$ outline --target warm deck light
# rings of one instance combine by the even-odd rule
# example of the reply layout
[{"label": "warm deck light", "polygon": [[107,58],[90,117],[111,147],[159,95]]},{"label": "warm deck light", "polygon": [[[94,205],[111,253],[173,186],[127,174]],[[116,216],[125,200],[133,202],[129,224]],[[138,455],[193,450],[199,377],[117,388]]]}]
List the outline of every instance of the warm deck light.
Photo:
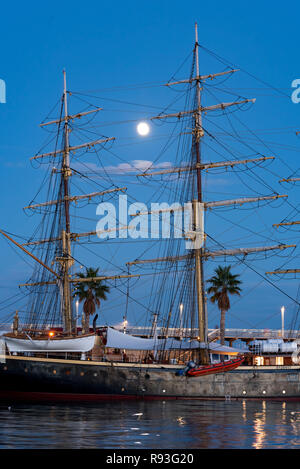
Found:
[{"label": "warm deck light", "polygon": [[49,332],[49,337],[52,337],[56,334],[52,331]]}]

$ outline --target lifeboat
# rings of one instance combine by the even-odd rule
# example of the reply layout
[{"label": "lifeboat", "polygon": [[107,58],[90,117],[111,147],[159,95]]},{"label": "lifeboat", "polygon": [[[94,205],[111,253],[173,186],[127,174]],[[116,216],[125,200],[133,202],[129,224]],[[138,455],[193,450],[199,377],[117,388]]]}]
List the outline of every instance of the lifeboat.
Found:
[{"label": "lifeboat", "polygon": [[244,356],[229,360],[215,364],[201,366],[189,369],[186,373],[187,376],[200,376],[217,373],[230,371],[233,370],[242,364],[244,360]]}]

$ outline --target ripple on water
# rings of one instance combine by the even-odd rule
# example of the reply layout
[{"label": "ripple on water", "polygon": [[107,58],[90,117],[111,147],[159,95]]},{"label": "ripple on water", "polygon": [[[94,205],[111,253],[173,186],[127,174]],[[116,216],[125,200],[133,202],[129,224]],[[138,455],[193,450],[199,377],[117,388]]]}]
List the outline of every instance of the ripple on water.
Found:
[{"label": "ripple on water", "polygon": [[258,401],[254,402],[240,401],[225,402],[167,401],[165,402],[105,402],[94,405],[22,405],[0,406],[0,448],[137,448],[179,448],[183,449],[210,448],[300,448],[300,403],[287,403]]}]

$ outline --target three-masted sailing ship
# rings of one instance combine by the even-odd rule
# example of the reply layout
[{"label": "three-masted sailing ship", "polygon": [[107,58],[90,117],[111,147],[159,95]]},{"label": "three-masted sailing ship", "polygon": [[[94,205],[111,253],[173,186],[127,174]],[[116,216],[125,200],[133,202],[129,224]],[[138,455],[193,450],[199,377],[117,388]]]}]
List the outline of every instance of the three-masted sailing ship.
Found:
[{"label": "three-masted sailing ship", "polygon": [[[244,358],[240,350],[209,342],[204,281],[204,261],[221,256],[235,256],[268,251],[284,250],[294,245],[279,244],[268,246],[209,251],[205,246],[205,233],[201,224],[202,210],[273,200],[286,197],[276,193],[266,196],[208,202],[203,199],[202,178],[203,171],[216,168],[229,168],[250,163],[261,163],[275,158],[269,156],[217,162],[206,162],[202,160],[201,142],[206,134],[202,124],[203,113],[235,107],[256,100],[244,99],[203,107],[201,100],[202,87],[206,81],[233,74],[238,70],[232,69],[202,76],[199,69],[197,25],[193,53],[193,72],[188,79],[166,83],[169,87],[179,85],[188,86],[193,94],[192,108],[169,114],[162,114],[152,117],[153,121],[176,119],[183,123],[183,134],[190,134],[191,145],[187,160],[178,162],[178,167],[155,171],[151,168],[138,175],[142,178],[171,176],[183,177],[184,185],[179,202],[190,204],[192,217],[188,228],[180,239],[176,239],[176,255],[172,254],[168,245],[166,255],[155,259],[142,259],[128,262],[128,267],[149,264],[166,265],[168,275],[174,267],[176,273],[171,296],[166,288],[160,290],[168,299],[157,306],[156,311],[164,309],[166,319],[163,337],[157,334],[157,312],[152,325],[152,337],[144,338],[126,334],[111,327],[92,330],[88,327],[79,332],[75,319],[73,288],[81,282],[95,282],[139,277],[140,273],[82,278],[71,273],[74,259],[72,246],[81,238],[99,235],[96,231],[85,233],[73,233],[70,212],[70,203],[122,192],[127,188],[116,187],[77,196],[70,194],[70,180],[74,171],[70,163],[71,155],[78,150],[88,149],[114,141],[113,137],[100,139],[77,145],[70,145],[70,122],[98,112],[99,108],[72,115],[68,112],[68,94],[65,71],[60,118],[41,124],[57,126],[57,142],[62,135],[62,148],[47,153],[35,155],[33,161],[50,159],[58,162],[50,168],[49,201],[28,205],[27,209],[45,209],[41,237],[22,244],[18,243],[2,230],[1,233],[34,260],[36,266],[32,279],[24,285],[32,292],[28,307],[26,327],[21,327],[17,320],[12,331],[4,336],[6,351],[0,363],[0,399],[75,399],[93,400],[109,398],[197,398],[201,399],[220,398],[300,398],[299,385],[299,368],[276,370],[276,376],[265,370],[258,370],[242,366]],[[186,315],[190,320],[188,332],[183,335],[181,321],[179,338],[171,337],[169,331],[172,310],[178,309],[184,290]],[[107,359],[109,349],[139,352],[132,361]],[[232,359],[212,361],[212,354],[229,355]],[[179,247],[186,240],[190,241],[188,253],[181,253]],[[62,323],[61,331],[53,326]],[[178,263],[183,263],[182,270],[177,269]],[[139,212],[139,217],[151,214]],[[296,376],[294,381],[287,376]]]}]

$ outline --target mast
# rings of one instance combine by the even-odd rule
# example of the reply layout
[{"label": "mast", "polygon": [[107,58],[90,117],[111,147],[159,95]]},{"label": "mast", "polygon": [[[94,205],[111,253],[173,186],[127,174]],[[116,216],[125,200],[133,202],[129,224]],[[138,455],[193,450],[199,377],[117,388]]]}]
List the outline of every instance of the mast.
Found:
[{"label": "mast", "polygon": [[[203,135],[201,108],[201,98],[199,65],[198,42],[198,32],[197,23],[195,23],[195,46],[196,78],[196,88],[197,110],[195,117],[195,125],[193,139],[196,155],[196,159],[197,167],[196,171],[197,189],[197,199],[193,201],[193,216],[195,227],[199,226],[197,218],[198,214],[197,206],[202,202],[202,188],[201,159],[200,139]],[[198,333],[199,341],[206,343],[206,326],[205,303],[204,285],[202,248],[195,249],[194,255],[195,259],[196,289],[197,301],[198,325]],[[207,349],[199,349],[201,363],[205,364],[209,364],[209,355]]]},{"label": "mast", "polygon": [[[205,134],[202,124],[203,113],[218,110],[223,110],[246,103],[254,103],[256,98],[246,99],[241,99],[231,102],[223,102],[205,107],[201,103],[201,93],[205,81],[213,79],[222,75],[231,74],[239,70],[234,69],[207,75],[200,75],[199,60],[198,27],[195,23],[195,39],[194,54],[195,72],[190,78],[166,84],[168,87],[179,84],[194,84],[195,92],[193,108],[167,114],[161,113],[150,120],[193,118],[192,132],[184,132],[192,134],[191,157],[190,164],[172,168],[155,170],[150,167],[136,176],[143,177],[152,177],[176,174],[180,176],[195,177],[195,193],[189,203],[192,207],[193,219],[193,226],[188,232],[184,230],[183,239],[187,240],[192,239],[194,249],[187,255],[183,255],[160,257],[155,259],[137,260],[127,263],[128,266],[137,264],[166,263],[188,262],[192,260],[194,275],[195,301],[198,328],[197,332],[199,343],[206,344],[203,348],[199,345],[198,356],[201,363],[205,364],[209,363],[207,332],[207,320],[204,281],[204,263],[207,259],[219,256],[246,256],[251,253],[285,249],[296,246],[280,244],[269,246],[229,249],[224,249],[216,251],[206,251],[205,243],[201,246],[199,238],[203,230],[199,222],[203,211],[225,206],[238,206],[249,203],[286,198],[288,195],[279,195],[277,192],[266,196],[252,197],[243,197],[236,199],[211,201],[207,202],[203,200],[202,179],[202,171],[217,168],[231,169],[237,165],[245,165],[249,163],[258,163],[274,159],[274,157],[261,155],[257,158],[248,158],[239,160],[212,162],[203,162],[201,155],[201,139]],[[141,211],[137,214],[132,214],[133,217],[156,213],[183,211],[182,207],[161,208],[148,211]]]},{"label": "mast", "polygon": [[[67,89],[66,73],[64,69],[63,74],[63,92],[61,100],[61,112],[59,118],[48,122],[43,122],[40,126],[56,125],[57,137],[62,136],[62,147],[53,151],[42,154],[37,154],[29,159],[33,160],[58,158],[60,162],[58,168],[52,168],[51,172],[56,174],[57,180],[54,187],[53,200],[37,203],[33,203],[23,208],[31,210],[40,209],[41,213],[45,209],[45,215],[50,216],[46,222],[46,229],[42,231],[42,239],[35,240],[33,237],[28,243],[19,244],[0,229],[0,235],[4,236],[54,276],[46,279],[42,271],[31,281],[19,286],[34,287],[47,287],[51,285],[56,286],[55,295],[60,294],[60,305],[54,313],[59,315],[59,319],[63,320],[64,333],[70,336],[74,331],[74,326],[72,310],[72,300],[71,287],[82,282],[95,282],[107,279],[114,280],[133,277],[137,278],[141,275],[115,275],[90,278],[78,278],[72,275],[70,270],[74,263],[71,247],[71,242],[76,242],[83,237],[97,236],[99,231],[93,231],[82,233],[71,233],[71,225],[70,212],[71,204],[81,200],[89,201],[107,194],[127,191],[126,187],[115,187],[105,190],[84,194],[72,195],[70,188],[70,179],[73,173],[80,173],[70,167],[70,156],[78,150],[88,152],[96,146],[115,141],[114,137],[98,139],[70,146],[69,138],[71,129],[69,122],[100,111],[100,107],[72,115],[68,114],[68,97],[71,93]],[[46,255],[42,260],[27,250],[25,246],[35,247],[43,244],[47,244]],[[39,302],[39,306],[36,310],[42,316],[41,305],[45,304],[44,300]],[[35,305],[30,310],[30,315],[35,314]],[[50,231],[50,237],[43,236]],[[58,303],[55,298],[55,308]],[[49,261],[52,261],[49,268]],[[56,264],[55,268],[50,268]]]},{"label": "mast", "polygon": [[72,314],[71,295],[69,277],[69,270],[73,264],[71,253],[70,228],[70,211],[69,188],[69,179],[71,175],[70,164],[69,136],[68,113],[67,89],[66,84],[66,73],[64,69],[63,73],[64,83],[63,99],[64,105],[64,116],[65,120],[64,125],[64,147],[62,163],[62,170],[61,174],[63,179],[64,207],[65,229],[61,232],[62,240],[62,257],[57,259],[60,263],[62,267],[63,313],[65,333],[72,333]]},{"label": "mast", "polygon": [[[271,271],[265,273],[268,275],[272,275],[293,274],[298,274],[300,273],[300,269],[298,268],[292,268],[288,269],[278,269],[274,271]],[[273,224],[274,228],[278,228],[282,226],[295,226],[300,225],[300,220],[285,221],[286,219],[285,220],[279,223]],[[289,178],[284,178],[279,181],[280,183],[282,182],[293,183],[298,182],[300,181],[300,177],[287,177]],[[300,134],[299,130],[297,133],[296,131],[296,135]]]}]

